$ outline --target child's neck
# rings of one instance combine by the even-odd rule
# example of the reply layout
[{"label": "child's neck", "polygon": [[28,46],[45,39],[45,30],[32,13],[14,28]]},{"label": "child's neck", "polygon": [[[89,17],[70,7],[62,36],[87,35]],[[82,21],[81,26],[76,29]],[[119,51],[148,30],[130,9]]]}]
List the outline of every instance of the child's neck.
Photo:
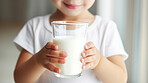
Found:
[{"label": "child's neck", "polygon": [[95,16],[88,11],[86,11],[82,14],[75,16],[69,16],[65,15],[61,12],[58,10],[53,14],[52,15],[50,18],[50,22],[55,21],[77,21],[88,22],[90,25],[92,23],[95,17]]}]

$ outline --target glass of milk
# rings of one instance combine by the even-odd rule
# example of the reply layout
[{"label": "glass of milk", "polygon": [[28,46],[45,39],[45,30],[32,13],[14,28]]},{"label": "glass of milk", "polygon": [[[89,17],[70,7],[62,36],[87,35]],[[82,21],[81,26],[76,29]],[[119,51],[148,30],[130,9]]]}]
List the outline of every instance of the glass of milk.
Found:
[{"label": "glass of milk", "polygon": [[70,21],[54,21],[52,22],[53,32],[53,42],[59,46],[59,50],[64,51],[66,51],[68,55],[65,60],[66,60],[66,63],[64,64],[55,64],[55,66],[61,69],[61,72],[59,73],[55,73],[56,76],[62,78],[72,78],[81,76],[82,70],[82,65],[83,65],[80,61],[80,60],[82,57],[81,58],[81,54],[84,50],[84,46],[86,43],[86,32],[88,25],[89,24],[84,22]]}]

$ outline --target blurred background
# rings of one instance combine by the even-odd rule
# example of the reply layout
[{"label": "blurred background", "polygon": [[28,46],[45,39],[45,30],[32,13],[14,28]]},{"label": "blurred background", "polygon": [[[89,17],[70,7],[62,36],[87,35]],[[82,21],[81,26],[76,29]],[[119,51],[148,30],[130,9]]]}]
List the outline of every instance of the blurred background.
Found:
[{"label": "blurred background", "polygon": [[[148,42],[148,0],[96,0],[95,4],[94,5],[90,10],[93,14],[97,14],[103,17],[107,17],[107,18],[111,19],[117,23],[119,31],[125,47],[125,49],[129,55],[129,57],[127,61],[126,59],[126,64],[128,71],[128,83],[148,83],[148,59]],[[0,83],[14,83],[13,77],[13,73],[17,59],[19,55],[19,52],[14,45],[12,41],[18,33],[19,31],[22,27],[27,21],[28,20],[36,16],[49,14],[54,12],[56,10],[54,6],[52,5],[51,0],[0,0]]]}]

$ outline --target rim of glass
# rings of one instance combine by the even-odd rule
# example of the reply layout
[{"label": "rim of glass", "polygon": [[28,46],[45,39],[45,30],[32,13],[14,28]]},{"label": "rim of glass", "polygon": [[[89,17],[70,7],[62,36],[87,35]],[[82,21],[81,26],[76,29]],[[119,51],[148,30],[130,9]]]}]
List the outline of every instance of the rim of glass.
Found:
[{"label": "rim of glass", "polygon": [[52,21],[51,24],[64,25],[85,25],[83,24],[88,25],[88,22],[75,21]]}]

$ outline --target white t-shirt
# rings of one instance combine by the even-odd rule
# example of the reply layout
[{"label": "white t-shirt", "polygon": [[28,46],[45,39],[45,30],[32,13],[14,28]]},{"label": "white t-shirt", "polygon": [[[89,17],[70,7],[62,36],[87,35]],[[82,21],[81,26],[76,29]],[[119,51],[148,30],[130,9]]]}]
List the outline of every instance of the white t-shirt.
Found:
[{"label": "white t-shirt", "polygon": [[[123,59],[125,60],[128,58],[128,54],[125,51],[119,34],[117,28],[116,24],[112,21],[107,19],[105,19],[97,15],[96,16],[94,22],[88,27],[87,32],[87,41],[92,41],[98,50],[98,51],[102,53],[103,56],[108,57],[119,54],[123,55]],[[14,40],[14,42],[18,49],[20,50],[23,48],[25,49],[32,54],[34,54],[41,50],[41,48],[45,46],[47,42],[52,42],[52,28],[49,23],[50,14],[45,16],[40,16],[32,19],[27,22],[21,30],[17,36]],[[94,72],[90,69],[88,69],[83,71],[82,76],[81,76],[77,78],[67,78],[69,79],[63,78],[56,78],[52,71],[47,70],[41,75],[37,83],[81,83],[102,83],[96,76]]]}]

